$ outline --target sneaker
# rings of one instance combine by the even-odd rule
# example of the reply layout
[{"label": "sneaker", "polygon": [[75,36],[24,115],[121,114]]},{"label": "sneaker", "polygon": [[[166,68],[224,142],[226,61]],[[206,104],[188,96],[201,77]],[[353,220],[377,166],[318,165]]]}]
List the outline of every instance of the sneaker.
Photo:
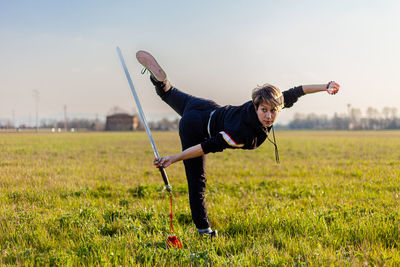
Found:
[{"label": "sneaker", "polygon": [[159,65],[153,56],[149,53],[141,50],[136,53],[136,57],[140,64],[144,66],[158,82],[165,82],[167,79],[167,75]]},{"label": "sneaker", "polygon": [[199,233],[201,237],[211,237],[209,238],[213,239],[218,237],[218,231],[216,230],[212,230],[214,231],[203,233]]}]

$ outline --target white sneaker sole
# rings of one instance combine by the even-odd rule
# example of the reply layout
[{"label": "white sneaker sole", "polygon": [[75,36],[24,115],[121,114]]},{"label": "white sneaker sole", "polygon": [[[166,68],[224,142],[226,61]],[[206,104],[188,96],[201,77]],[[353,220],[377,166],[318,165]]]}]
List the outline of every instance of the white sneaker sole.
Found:
[{"label": "white sneaker sole", "polygon": [[141,50],[136,53],[136,57],[140,64],[144,66],[147,70],[149,70],[158,81],[163,82],[167,80],[167,75],[159,65],[153,56],[149,53]]}]

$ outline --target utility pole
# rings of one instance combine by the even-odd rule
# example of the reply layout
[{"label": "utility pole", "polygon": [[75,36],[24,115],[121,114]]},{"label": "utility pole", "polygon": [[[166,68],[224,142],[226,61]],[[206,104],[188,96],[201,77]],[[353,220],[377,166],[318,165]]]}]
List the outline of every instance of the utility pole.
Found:
[{"label": "utility pole", "polygon": [[36,108],[36,131],[37,133],[39,129],[38,118],[38,111],[39,95],[39,91],[35,89],[34,91],[33,89],[33,96],[35,100]]},{"label": "utility pole", "polygon": [[67,132],[67,127],[68,129],[67,125],[68,127],[67,122],[67,107],[68,106],[64,105],[64,131]]},{"label": "utility pole", "polygon": [[12,113],[12,121],[14,129],[16,129],[17,128],[15,122],[15,111],[13,108]]}]

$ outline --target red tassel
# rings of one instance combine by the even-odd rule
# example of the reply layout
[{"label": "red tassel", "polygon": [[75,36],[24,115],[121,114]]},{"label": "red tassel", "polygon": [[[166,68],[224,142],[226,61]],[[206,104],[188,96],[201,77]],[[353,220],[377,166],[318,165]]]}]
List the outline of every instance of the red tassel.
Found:
[{"label": "red tassel", "polygon": [[166,244],[168,249],[171,248],[175,247],[181,249],[182,247],[182,243],[179,241],[174,233],[173,222],[172,202],[172,195],[170,196],[170,200],[171,206],[170,204],[171,209],[170,218],[170,231],[171,235],[168,238]]},{"label": "red tassel", "polygon": [[175,247],[181,249],[182,247],[182,243],[177,239],[178,238],[174,235],[168,237],[167,242],[166,244],[168,249],[171,248]]}]

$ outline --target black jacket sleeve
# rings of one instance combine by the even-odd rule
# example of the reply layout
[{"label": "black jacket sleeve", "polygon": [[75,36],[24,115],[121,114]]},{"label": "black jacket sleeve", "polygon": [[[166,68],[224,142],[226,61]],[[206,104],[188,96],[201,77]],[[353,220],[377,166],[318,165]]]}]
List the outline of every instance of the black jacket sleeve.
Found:
[{"label": "black jacket sleeve", "polygon": [[283,92],[284,102],[284,106],[285,108],[289,108],[292,107],[295,102],[297,102],[298,98],[304,95],[304,92],[302,86],[298,86],[291,89],[287,90]]},{"label": "black jacket sleeve", "polygon": [[227,149],[227,144],[224,139],[223,139],[221,134],[217,134],[217,135],[210,138],[204,141],[200,144],[203,150],[204,154],[206,154],[212,152],[212,153],[219,152],[223,151],[226,147]]},{"label": "black jacket sleeve", "polygon": [[211,153],[220,152],[227,148],[241,148],[245,145],[244,142],[235,142],[237,141],[241,139],[241,138],[234,136],[232,139],[231,135],[227,134],[227,133],[223,131],[212,137],[206,140],[201,143],[200,144],[203,150],[204,154]]}]

